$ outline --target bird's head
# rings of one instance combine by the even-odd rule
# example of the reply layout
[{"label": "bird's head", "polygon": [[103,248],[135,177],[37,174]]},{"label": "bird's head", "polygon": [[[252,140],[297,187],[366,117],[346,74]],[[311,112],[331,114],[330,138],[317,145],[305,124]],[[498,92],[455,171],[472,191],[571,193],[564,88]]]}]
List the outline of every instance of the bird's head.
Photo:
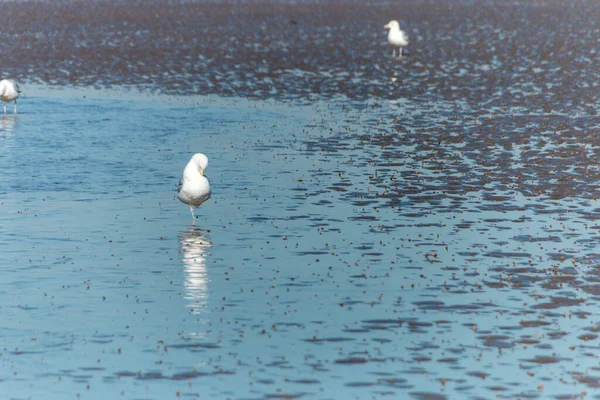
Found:
[{"label": "bird's head", "polygon": [[207,156],[202,153],[196,153],[192,158],[192,160],[197,168],[197,169],[200,174],[200,175],[204,176],[204,170],[207,168],[208,164],[208,160]]},{"label": "bird's head", "polygon": [[399,28],[399,24],[397,20],[391,20],[388,24],[384,25],[384,29],[386,29]]}]

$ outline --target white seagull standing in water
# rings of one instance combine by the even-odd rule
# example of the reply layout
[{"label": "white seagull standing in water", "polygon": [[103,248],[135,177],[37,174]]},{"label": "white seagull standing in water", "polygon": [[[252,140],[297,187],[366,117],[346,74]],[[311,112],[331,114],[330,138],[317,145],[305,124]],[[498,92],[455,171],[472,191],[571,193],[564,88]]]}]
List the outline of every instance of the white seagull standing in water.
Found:
[{"label": "white seagull standing in water", "polygon": [[6,114],[6,103],[9,102],[14,101],[15,105],[14,106],[14,113],[17,114],[17,99],[20,95],[21,91],[18,84],[14,80],[10,79],[4,79],[0,81],[0,99],[4,104],[4,114]]},{"label": "white seagull standing in water", "polygon": [[209,180],[204,175],[204,171],[208,165],[208,160],[207,156],[201,153],[195,153],[192,157],[184,169],[183,174],[179,182],[178,193],[178,199],[189,206],[193,219],[192,225],[195,224],[195,220],[194,207],[198,207],[204,202],[210,198],[211,194]]},{"label": "white seagull standing in water", "polygon": [[398,21],[392,19],[388,24],[384,25],[384,29],[389,29],[388,37],[388,41],[393,48],[393,58],[397,57],[396,56],[396,50],[398,47],[398,59],[402,58],[402,48],[408,45],[408,39],[404,31],[401,30]]}]

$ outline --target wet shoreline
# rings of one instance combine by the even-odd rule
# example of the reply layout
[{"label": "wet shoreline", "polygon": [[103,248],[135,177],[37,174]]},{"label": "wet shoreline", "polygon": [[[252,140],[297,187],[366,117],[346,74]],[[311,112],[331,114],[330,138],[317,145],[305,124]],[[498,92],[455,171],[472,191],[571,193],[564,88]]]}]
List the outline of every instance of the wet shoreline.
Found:
[{"label": "wet shoreline", "polygon": [[[0,13],[6,16],[0,39],[0,52],[11,56],[3,58],[3,73],[25,81],[49,84],[99,87],[128,86],[168,94],[215,94],[226,96],[308,100],[315,97],[328,98],[342,95],[354,100],[411,98],[419,101],[458,100],[486,109],[505,107],[508,112],[522,107],[533,112],[592,112],[592,102],[598,99],[595,80],[599,55],[596,49],[595,23],[600,18],[600,5],[590,1],[563,2],[556,0],[526,2],[512,1],[410,1],[399,4],[376,2],[341,2],[294,4],[263,2],[218,4],[206,2],[169,2],[156,1],[9,2],[0,4]],[[409,57],[399,62],[391,60],[383,26],[391,16],[397,18],[410,37]]]}]

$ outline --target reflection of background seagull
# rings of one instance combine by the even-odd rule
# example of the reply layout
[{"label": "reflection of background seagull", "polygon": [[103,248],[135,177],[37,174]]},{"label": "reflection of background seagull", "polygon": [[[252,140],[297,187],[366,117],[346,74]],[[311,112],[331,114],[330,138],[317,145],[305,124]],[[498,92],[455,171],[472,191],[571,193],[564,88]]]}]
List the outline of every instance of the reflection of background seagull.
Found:
[{"label": "reflection of background seagull", "polygon": [[385,29],[389,29],[388,37],[388,41],[393,48],[393,58],[396,57],[396,48],[398,48],[398,58],[399,60],[402,56],[403,47],[408,45],[408,39],[404,31],[401,30],[398,21],[394,20],[383,26]]},{"label": "reflection of background seagull", "polygon": [[198,314],[197,310],[205,305],[208,294],[208,276],[206,266],[206,252],[213,246],[210,241],[198,228],[193,230],[184,232],[180,235],[180,248],[185,271],[185,282],[186,294],[185,299],[189,301],[189,307],[194,308],[194,314]]},{"label": "reflection of background seagull", "polygon": [[195,223],[194,207],[198,207],[204,202],[209,199],[211,195],[209,181],[204,175],[204,171],[208,165],[208,159],[203,153],[196,153],[190,160],[183,171],[183,175],[179,182],[178,195],[179,200],[190,206],[190,210],[192,214],[193,220],[192,224]]},{"label": "reflection of background seagull", "polygon": [[0,98],[4,103],[4,114],[6,114],[6,103],[9,102],[14,101],[14,113],[17,114],[17,99],[20,95],[21,91],[18,85],[14,80],[10,79],[4,79],[0,81]]}]

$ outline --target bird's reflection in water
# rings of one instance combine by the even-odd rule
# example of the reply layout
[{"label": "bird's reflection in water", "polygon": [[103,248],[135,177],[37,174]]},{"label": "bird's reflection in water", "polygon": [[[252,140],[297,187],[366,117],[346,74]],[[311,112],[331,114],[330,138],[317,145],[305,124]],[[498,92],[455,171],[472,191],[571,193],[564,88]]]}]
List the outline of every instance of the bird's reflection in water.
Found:
[{"label": "bird's reflection in water", "polygon": [[17,121],[17,116],[13,116],[5,115],[0,117],[0,134],[11,134]]},{"label": "bird's reflection in water", "polygon": [[207,253],[212,246],[211,241],[201,229],[196,228],[191,230],[185,231],[180,234],[180,246],[185,275],[185,297],[191,310],[194,315],[198,315],[202,313],[207,301],[208,295],[208,275],[206,265],[206,259]]}]

